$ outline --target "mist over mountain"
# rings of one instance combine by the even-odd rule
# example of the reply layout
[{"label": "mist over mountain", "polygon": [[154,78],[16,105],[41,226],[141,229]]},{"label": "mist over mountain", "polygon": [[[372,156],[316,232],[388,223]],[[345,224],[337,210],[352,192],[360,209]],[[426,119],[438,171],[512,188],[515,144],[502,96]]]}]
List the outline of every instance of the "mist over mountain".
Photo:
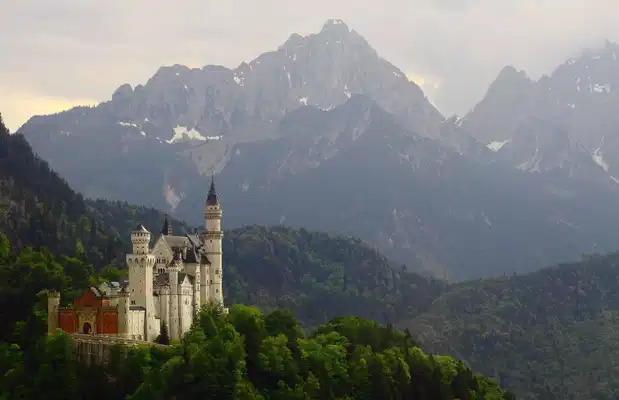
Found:
[{"label": "mist over mountain", "polygon": [[[235,227],[252,223],[300,226],[358,236],[401,263],[445,277],[459,279],[526,271],[591,252],[611,251],[617,247],[612,238],[619,216],[614,206],[619,198],[612,176],[612,114],[614,81],[606,80],[604,73],[613,71],[612,44],[604,50],[606,57],[590,55],[591,66],[579,59],[564,67],[591,69],[591,86],[572,84],[579,101],[560,91],[577,72],[556,72],[553,77],[534,82],[512,68],[506,68],[489,90],[485,99],[463,119],[445,119],[396,66],[381,58],[363,37],[339,20],[329,20],[320,32],[304,37],[293,33],[282,46],[234,69],[216,66],[193,69],[178,65],[160,68],[143,86],[120,85],[109,101],[92,108],[77,108],[51,116],[34,117],[20,129],[38,153],[73,186],[88,196],[123,200],[164,209],[185,220],[197,224],[208,176],[214,172],[226,207],[226,226]],[[609,107],[596,126],[607,145],[592,149],[574,138],[587,135],[578,128],[589,124],[569,114],[600,104]]]}]

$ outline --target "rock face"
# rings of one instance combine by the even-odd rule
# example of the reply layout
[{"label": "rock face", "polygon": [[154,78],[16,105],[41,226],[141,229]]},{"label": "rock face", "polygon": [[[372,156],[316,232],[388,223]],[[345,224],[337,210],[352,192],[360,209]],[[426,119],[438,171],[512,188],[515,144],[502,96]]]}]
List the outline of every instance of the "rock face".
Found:
[{"label": "rock face", "polygon": [[[592,74],[591,92],[573,107],[555,99],[560,89],[547,90],[553,78],[534,82],[512,68],[505,68],[482,102],[463,119],[444,119],[415,84],[409,81],[401,71],[380,57],[360,35],[338,20],[331,20],[316,34],[303,37],[294,33],[282,46],[232,70],[214,65],[195,70],[179,65],[163,67],[144,85],[118,87],[110,101],[93,108],[76,108],[53,116],[34,117],[20,129],[38,153],[77,189],[89,196],[126,200],[163,209],[197,224],[210,173],[218,174],[218,186],[227,209],[226,220],[230,227],[254,223],[299,226],[360,236],[400,262],[454,279],[511,273],[577,257],[584,252],[612,250],[616,244],[610,239],[619,220],[619,213],[614,211],[619,186],[608,183],[615,164],[607,154],[612,148],[577,141],[576,122],[565,123],[565,117],[586,104],[597,108],[598,96],[613,94],[614,83],[609,83],[610,92],[599,93]],[[610,110],[598,127],[605,146],[613,146]]]},{"label": "rock face", "polygon": [[517,72],[513,67],[506,67],[490,87],[484,99],[464,118],[459,123],[459,130],[464,134],[471,135],[496,152],[498,157],[507,161],[519,169],[532,172],[563,170],[572,175],[578,175],[614,183],[619,173],[619,116],[616,111],[619,106],[619,45],[608,43],[603,49],[585,51],[581,57],[569,60],[557,68],[551,76],[533,82],[522,72]]},{"label": "rock face", "polygon": [[[194,173],[219,172],[225,166],[226,150],[238,142],[251,142],[274,138],[278,123],[290,112],[304,106],[314,106],[327,111],[343,103],[356,94],[368,95],[384,109],[394,114],[415,132],[428,137],[436,136],[443,117],[427,100],[418,86],[408,80],[400,70],[380,57],[364,39],[340,20],[329,20],[319,33],[303,37],[294,33],[278,50],[263,54],[249,63],[243,63],[233,70],[218,66],[191,69],[180,65],[160,68],[146,84],[134,87],[124,84],[113,93],[112,100],[93,108],[78,108],[52,116],[33,118],[20,129],[38,151],[78,189],[91,196],[103,196],[145,203],[146,199],[126,190],[138,183],[153,196],[147,204],[161,207],[175,207],[187,190],[185,183]],[[101,173],[107,169],[132,170],[155,169],[146,182],[116,175],[118,188],[98,182],[94,186],[86,181],[83,171],[73,171],[84,164]],[[179,161],[178,155],[192,161],[195,166],[187,177],[186,164]]]}]

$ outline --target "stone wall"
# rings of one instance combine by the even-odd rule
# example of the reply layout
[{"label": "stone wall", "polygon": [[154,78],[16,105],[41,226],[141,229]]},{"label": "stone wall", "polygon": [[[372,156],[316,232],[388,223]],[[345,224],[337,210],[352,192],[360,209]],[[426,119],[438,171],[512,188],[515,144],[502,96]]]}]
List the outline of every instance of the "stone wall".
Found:
[{"label": "stone wall", "polygon": [[87,365],[94,364],[103,365],[109,362],[110,350],[113,346],[118,345],[128,348],[139,346],[163,346],[156,343],[130,339],[108,335],[98,335],[72,334],[73,348],[78,361]]}]

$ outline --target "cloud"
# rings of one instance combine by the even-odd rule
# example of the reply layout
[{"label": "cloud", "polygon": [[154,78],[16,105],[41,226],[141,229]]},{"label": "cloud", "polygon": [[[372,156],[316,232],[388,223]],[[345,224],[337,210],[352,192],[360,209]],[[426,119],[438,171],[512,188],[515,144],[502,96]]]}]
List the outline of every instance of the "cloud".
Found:
[{"label": "cloud", "polygon": [[46,0],[3,0],[0,9],[0,94],[0,109],[7,120],[19,125],[26,116],[38,112],[28,101],[12,106],[8,98],[38,96],[71,100],[93,99],[106,100],[121,83],[144,83],[161,65],[186,64],[193,66],[219,64],[233,67],[266,51],[277,48],[293,32],[306,34],[317,31],[328,18],[340,18],[367,39],[381,55],[402,69],[424,77],[424,91],[444,114],[463,113],[482,97],[487,87],[504,65],[511,64],[537,78],[586,47],[600,47],[605,39],[619,41],[619,8],[614,0],[384,0],[312,0],[243,0],[225,1],[203,0],[142,0],[120,1]]}]

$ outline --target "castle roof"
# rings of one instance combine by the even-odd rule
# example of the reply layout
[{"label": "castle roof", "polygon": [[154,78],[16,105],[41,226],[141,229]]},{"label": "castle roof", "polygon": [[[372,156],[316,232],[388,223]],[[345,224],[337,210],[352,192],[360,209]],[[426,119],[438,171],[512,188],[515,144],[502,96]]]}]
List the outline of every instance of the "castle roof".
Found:
[{"label": "castle roof", "polygon": [[133,230],[133,232],[139,232],[146,233],[150,233],[142,224],[138,224]]},{"label": "castle roof", "polygon": [[167,243],[170,248],[175,249],[180,249],[184,247],[193,247],[194,245],[187,235],[183,236],[169,235],[162,236],[163,240]]},{"label": "castle roof", "polygon": [[207,196],[206,205],[210,206],[219,205],[219,201],[218,196],[216,192],[214,181],[214,176],[212,176],[212,178],[208,194]]},{"label": "castle roof", "polygon": [[[170,273],[161,273],[156,276],[155,285],[158,287],[166,286],[170,285]],[[192,284],[194,283],[195,279],[193,276],[182,272],[178,272],[178,278],[176,284],[181,284],[187,279]]]},{"label": "castle roof", "polygon": [[[170,248],[175,253],[181,252],[182,256],[182,261],[185,263],[194,263],[211,264],[203,250],[203,242],[196,234],[188,234],[184,236],[168,235],[162,235],[161,238]],[[182,252],[183,248],[187,251]]]},{"label": "castle roof", "polygon": [[200,259],[200,257],[197,253],[195,249],[196,248],[191,248],[187,250],[187,253],[185,258],[183,261],[186,263],[199,263]]}]

